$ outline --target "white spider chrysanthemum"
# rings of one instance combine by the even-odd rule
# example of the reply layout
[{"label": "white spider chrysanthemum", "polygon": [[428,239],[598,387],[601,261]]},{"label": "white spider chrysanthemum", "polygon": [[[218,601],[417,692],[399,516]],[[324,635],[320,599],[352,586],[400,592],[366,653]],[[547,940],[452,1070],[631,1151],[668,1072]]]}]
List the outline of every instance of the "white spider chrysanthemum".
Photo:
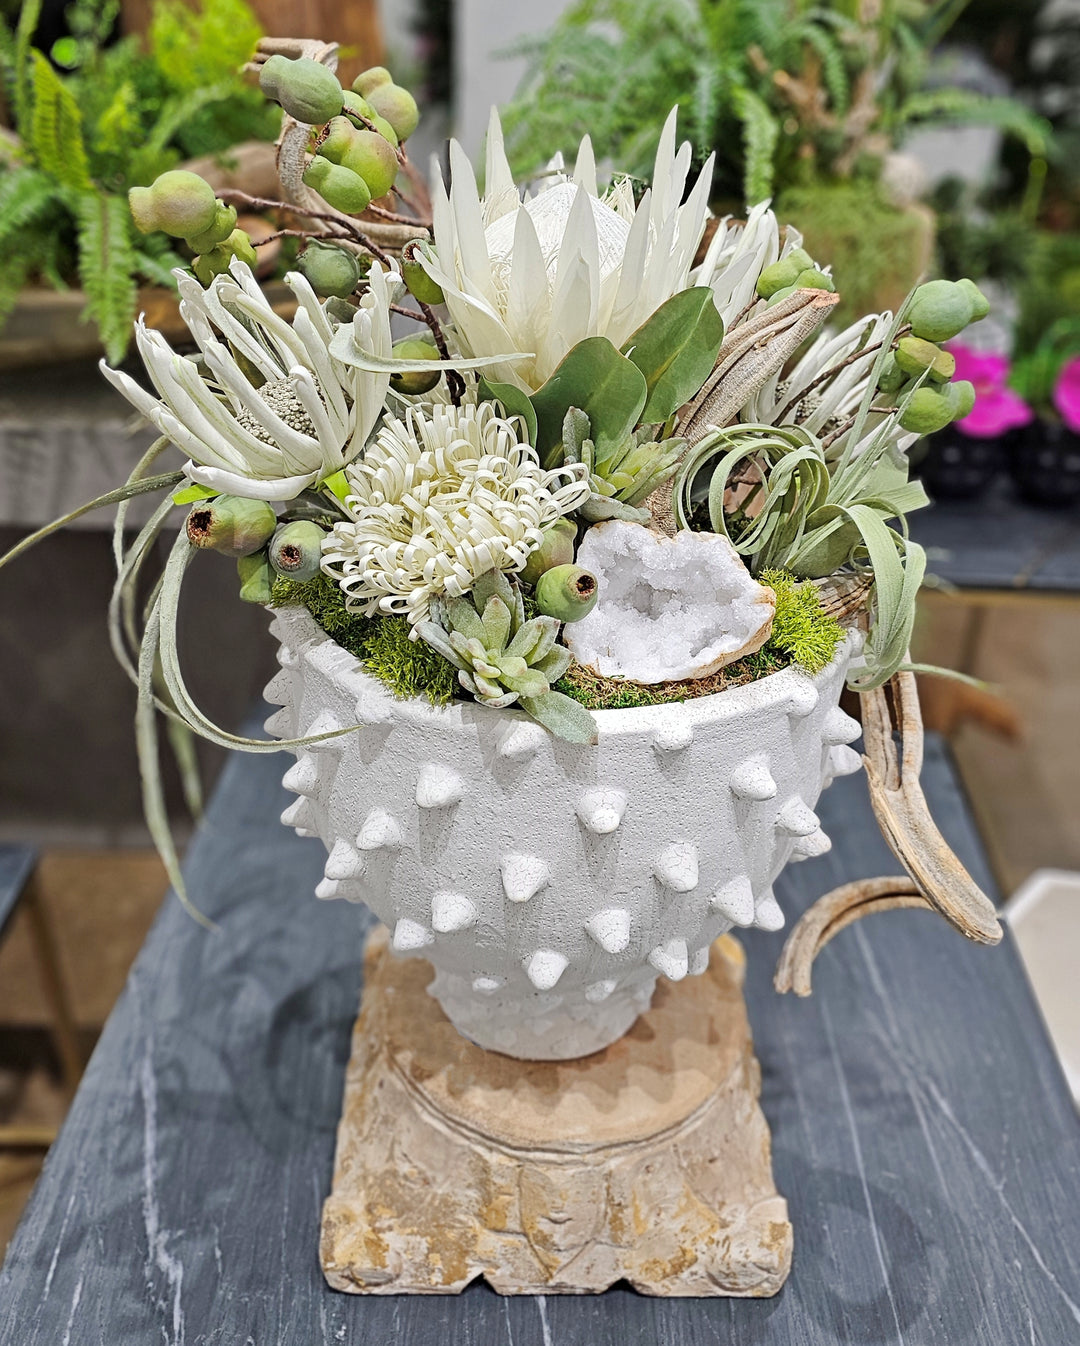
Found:
[{"label": "white spider chrysanthemum", "polygon": [[[191,457],[184,470],[192,481],[221,492],[263,500],[287,500],[346,465],[359,454],[380,415],[389,385],[389,374],[358,371],[333,358],[327,349],[335,329],[305,278],[296,272],[285,276],[299,307],[291,324],[275,313],[246,265],[234,259],[229,274],[217,276],[206,291],[192,276],[177,270],[181,314],[202,353],[204,368],[173,351],[163,336],[138,320],[135,339],[158,399],[124,373],[101,364],[106,377],[160,432]],[[383,357],[391,354],[389,304],[398,278],[373,263],[368,288],[353,319],[360,344]],[[240,358],[264,380],[257,389],[239,362]]]},{"label": "white spider chrysanthemum", "polygon": [[531,352],[532,359],[494,366],[492,376],[535,391],[574,345],[587,337],[603,335],[619,347],[670,296],[685,289],[706,218],[713,161],[711,156],[686,199],[680,206],[693,155],[688,142],[676,151],[674,110],[660,138],[652,184],[635,210],[630,185],[624,180],[600,198],[590,138],[582,141],[572,179],[559,171],[544,179],[536,194],[521,201],[506,158],[500,122],[493,110],[487,138],[485,196],[480,197],[471,165],[456,141],[450,147],[451,188],[448,195],[437,172],[433,181],[434,258],[423,262],[430,276],[441,285],[459,346],[465,354],[476,357],[515,352]]},{"label": "white spider chrysanthemum", "polygon": [[[772,425],[797,425],[825,441],[829,459],[838,458],[848,447],[844,428],[854,419],[865,394],[880,347],[893,322],[893,313],[885,312],[860,319],[839,333],[823,332],[811,344],[788,375],[774,374],[739,413],[742,422]],[[901,429],[895,416],[887,432],[893,449],[897,454],[909,448],[920,436]],[[850,448],[850,457],[857,457],[881,430],[883,418],[876,413],[868,418],[860,442]]]},{"label": "white spider chrysanthemum", "polygon": [[541,468],[535,449],[521,440],[520,421],[500,418],[491,402],[476,405],[411,407],[403,418],[387,417],[363,458],[346,469],[352,492],[344,503],[351,520],[337,523],[323,545],[323,569],[340,583],[349,609],[367,614],[405,614],[413,624],[426,618],[430,600],[437,595],[459,596],[470,590],[477,576],[492,569],[519,571],[542,541],[544,528],[584,503],[590,492],[585,465],[575,463],[548,472]]}]

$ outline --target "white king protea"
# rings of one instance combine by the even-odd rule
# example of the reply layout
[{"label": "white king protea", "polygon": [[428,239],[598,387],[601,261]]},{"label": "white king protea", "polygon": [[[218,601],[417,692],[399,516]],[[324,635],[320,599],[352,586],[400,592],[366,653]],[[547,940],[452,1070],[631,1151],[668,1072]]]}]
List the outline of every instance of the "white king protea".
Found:
[{"label": "white king protea", "polygon": [[713,160],[707,161],[685,203],[681,204],[693,153],[688,142],[676,151],[674,110],[660,137],[652,184],[635,210],[630,184],[624,180],[602,197],[598,194],[593,152],[588,136],[582,141],[572,179],[559,171],[543,179],[536,194],[521,201],[505,155],[500,121],[493,110],[487,140],[485,194],[481,200],[471,165],[456,141],[450,147],[451,186],[448,196],[436,172],[433,183],[434,256],[423,263],[430,276],[442,287],[458,344],[466,355],[477,357],[528,351],[532,359],[493,366],[490,375],[534,391],[542,385],[573,345],[590,336],[606,336],[618,347],[667,299],[685,288],[706,219]]},{"label": "white king protea", "polygon": [[403,419],[387,417],[362,460],[347,468],[351,492],[344,504],[352,519],[336,524],[323,549],[323,569],[339,581],[349,608],[367,614],[405,614],[413,624],[426,618],[431,599],[437,595],[461,596],[470,590],[478,576],[493,569],[519,571],[542,541],[544,528],[584,503],[590,492],[584,464],[573,464],[551,471],[542,470],[535,449],[521,441],[520,421],[502,419],[489,401],[478,405],[435,405],[427,411],[412,406]]},{"label": "white king protea", "polygon": [[[291,324],[275,313],[246,265],[234,259],[229,274],[218,276],[206,290],[190,275],[178,270],[180,311],[202,353],[203,367],[173,351],[163,336],[138,320],[135,342],[159,397],[152,396],[126,374],[102,364],[103,372],[120,392],[164,435],[191,458],[184,470],[192,481],[221,492],[269,501],[287,500],[346,465],[360,453],[381,412],[389,384],[389,374],[356,370],[331,357],[328,348],[335,329],[307,281],[296,272],[285,277],[299,304]],[[369,287],[353,320],[358,342],[378,355],[389,356],[391,348],[389,317],[390,290],[399,279],[372,263]],[[257,388],[248,373],[252,369],[262,381]]]}]

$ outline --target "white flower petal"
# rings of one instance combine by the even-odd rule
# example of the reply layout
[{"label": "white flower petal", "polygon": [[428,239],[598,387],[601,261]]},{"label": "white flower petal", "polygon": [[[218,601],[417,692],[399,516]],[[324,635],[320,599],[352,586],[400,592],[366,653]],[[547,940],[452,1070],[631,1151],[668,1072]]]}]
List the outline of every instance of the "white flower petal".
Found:
[{"label": "white flower petal", "polygon": [[189,461],[185,468],[185,473],[193,482],[221,492],[245,498],[273,501],[289,501],[317,482],[318,473],[314,472],[303,475],[277,479],[256,479]]}]

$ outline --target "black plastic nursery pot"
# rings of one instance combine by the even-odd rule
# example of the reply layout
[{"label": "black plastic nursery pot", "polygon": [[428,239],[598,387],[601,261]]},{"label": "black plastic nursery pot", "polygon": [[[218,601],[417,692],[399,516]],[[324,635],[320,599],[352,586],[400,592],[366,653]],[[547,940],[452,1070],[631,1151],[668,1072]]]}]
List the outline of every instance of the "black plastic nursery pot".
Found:
[{"label": "black plastic nursery pot", "polygon": [[951,425],[925,440],[926,451],[918,467],[918,473],[933,498],[958,500],[978,497],[1007,465],[1006,436],[990,438],[972,436]]},{"label": "black plastic nursery pot", "polygon": [[1039,419],[1010,434],[1008,447],[1009,469],[1020,494],[1031,503],[1060,508],[1068,507],[1080,499],[1080,436],[1062,423]]}]

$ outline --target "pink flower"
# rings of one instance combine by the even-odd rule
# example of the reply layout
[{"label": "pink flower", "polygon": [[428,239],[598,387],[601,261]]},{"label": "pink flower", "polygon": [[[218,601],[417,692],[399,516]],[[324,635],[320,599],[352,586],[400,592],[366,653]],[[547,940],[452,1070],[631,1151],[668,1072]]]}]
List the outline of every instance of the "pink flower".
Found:
[{"label": "pink flower", "polygon": [[[947,347],[956,359],[955,378],[972,382],[976,393],[974,409],[969,415],[955,423],[957,429],[968,436],[978,438],[997,438],[1011,429],[1028,424],[1035,418],[1030,406],[1006,385],[1010,367],[1008,357],[990,352],[980,352],[958,343]],[[1075,412],[1080,420],[1080,374],[1078,374],[1073,395]]]},{"label": "pink flower", "polygon": [[1068,428],[1074,432],[1080,433],[1080,356],[1076,356],[1067,361],[1061,369],[1053,393],[1054,404]]}]

